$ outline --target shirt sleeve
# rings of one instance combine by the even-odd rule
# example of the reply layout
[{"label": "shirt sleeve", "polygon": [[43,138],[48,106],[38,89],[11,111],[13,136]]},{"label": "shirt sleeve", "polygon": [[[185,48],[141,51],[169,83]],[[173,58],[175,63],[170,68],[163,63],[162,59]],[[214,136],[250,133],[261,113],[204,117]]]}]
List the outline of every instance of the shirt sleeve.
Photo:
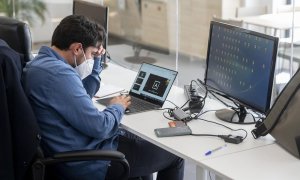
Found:
[{"label": "shirt sleeve", "polygon": [[56,75],[49,79],[49,84],[53,84],[52,88],[47,95],[48,97],[50,106],[61,116],[74,128],[83,133],[89,136],[96,138],[108,138],[113,136],[117,133],[120,121],[124,113],[124,109],[120,104],[112,105],[108,107],[102,111],[99,111],[94,105],[91,98],[88,96],[79,76],[73,69],[69,68],[65,70],[57,72]]},{"label": "shirt sleeve", "polygon": [[101,65],[101,61],[103,57],[104,56],[99,56],[101,57],[95,57],[94,59],[94,63],[92,73],[82,80],[83,85],[86,90],[87,93],[90,97],[91,98],[96,94],[100,87],[101,77],[100,79],[99,75],[103,69],[103,66]]}]

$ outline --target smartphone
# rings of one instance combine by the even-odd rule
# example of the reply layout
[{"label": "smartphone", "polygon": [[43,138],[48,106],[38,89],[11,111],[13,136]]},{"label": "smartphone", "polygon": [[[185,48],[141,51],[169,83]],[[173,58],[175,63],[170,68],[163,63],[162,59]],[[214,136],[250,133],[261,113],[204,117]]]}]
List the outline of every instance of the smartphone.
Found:
[{"label": "smartphone", "polygon": [[189,126],[181,126],[177,127],[161,128],[154,129],[154,131],[157,137],[167,137],[176,136],[191,135],[192,133],[191,128],[190,130]]}]

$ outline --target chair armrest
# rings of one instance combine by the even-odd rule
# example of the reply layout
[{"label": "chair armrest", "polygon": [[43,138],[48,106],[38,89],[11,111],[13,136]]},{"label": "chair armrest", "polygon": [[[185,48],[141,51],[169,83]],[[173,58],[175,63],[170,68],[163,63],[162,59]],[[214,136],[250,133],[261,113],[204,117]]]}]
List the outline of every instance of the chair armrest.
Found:
[{"label": "chair armrest", "polygon": [[86,161],[93,160],[115,161],[119,163],[123,166],[124,170],[124,172],[122,176],[122,178],[127,179],[129,175],[129,165],[126,159],[124,154],[118,151],[106,150],[82,150],[78,151],[75,151],[63,152],[55,154],[52,157],[42,158],[37,159],[33,164],[33,175],[37,177],[36,179],[40,179],[40,177],[43,177],[45,173],[45,166],[50,165],[66,162]]},{"label": "chair armrest", "polygon": [[58,153],[54,154],[52,157],[48,157],[44,159],[40,160],[46,165],[55,164],[63,162],[81,161],[96,160],[116,161],[126,161],[125,156],[124,154],[118,151],[106,150],[83,150],[85,151],[79,150],[81,151],[73,151]]}]

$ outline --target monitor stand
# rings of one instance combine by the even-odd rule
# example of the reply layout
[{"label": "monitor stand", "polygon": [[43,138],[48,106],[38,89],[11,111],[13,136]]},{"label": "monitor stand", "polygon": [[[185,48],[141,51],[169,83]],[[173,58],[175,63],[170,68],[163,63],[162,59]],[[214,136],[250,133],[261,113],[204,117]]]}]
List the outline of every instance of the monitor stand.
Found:
[{"label": "monitor stand", "polygon": [[147,63],[152,64],[156,62],[156,59],[152,58],[153,57],[144,56],[140,56],[140,53],[142,49],[140,46],[136,45],[134,45],[133,48],[134,52],[134,56],[126,57],[125,56],[125,61],[130,62],[128,63],[141,64],[144,62]]},{"label": "monitor stand", "polygon": [[252,116],[248,114],[245,108],[245,107],[241,106],[243,107],[239,107],[238,110],[235,111],[231,109],[221,109],[216,111],[215,114],[219,119],[224,121],[226,122],[238,124],[254,124],[255,122],[255,121]]}]

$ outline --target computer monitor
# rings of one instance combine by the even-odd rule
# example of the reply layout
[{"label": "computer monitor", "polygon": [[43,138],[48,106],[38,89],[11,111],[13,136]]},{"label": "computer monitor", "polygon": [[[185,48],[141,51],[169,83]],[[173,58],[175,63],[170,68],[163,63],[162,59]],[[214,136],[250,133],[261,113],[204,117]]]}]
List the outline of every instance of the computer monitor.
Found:
[{"label": "computer monitor", "polygon": [[[208,45],[206,71],[204,80],[207,87],[212,90],[217,92],[234,101],[239,107],[234,111],[228,109],[216,111],[216,116],[220,119],[230,122],[245,123],[245,118],[247,113],[246,108],[249,108],[262,114],[266,114],[270,107],[273,83],[274,72],[278,45],[278,38],[238,27],[218,22],[211,21],[210,28],[209,43]],[[238,119],[234,120],[234,115],[238,115]]]},{"label": "computer monitor", "polygon": [[[103,46],[107,51],[108,35],[108,15],[109,11],[108,7],[103,6],[99,4],[94,3],[81,0],[74,0],[73,3],[73,14],[86,16],[87,17],[93,20],[103,26],[106,32],[105,39],[105,41],[103,42]],[[104,63],[106,60],[107,56],[105,55]]]}]

